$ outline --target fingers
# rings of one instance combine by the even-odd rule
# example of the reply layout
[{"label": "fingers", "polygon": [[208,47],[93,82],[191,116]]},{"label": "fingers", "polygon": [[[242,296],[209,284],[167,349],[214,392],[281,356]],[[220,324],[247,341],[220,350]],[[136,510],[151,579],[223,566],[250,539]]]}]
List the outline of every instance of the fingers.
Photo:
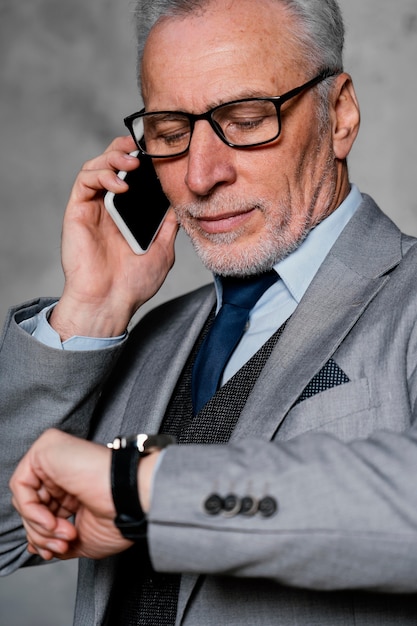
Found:
[{"label": "fingers", "polygon": [[162,247],[166,252],[170,252],[174,250],[173,246],[174,246],[175,239],[179,228],[179,225],[174,211],[171,207],[167,213],[165,217],[164,221],[152,245],[152,246],[156,244]]},{"label": "fingers", "polygon": [[153,254],[157,258],[165,257],[163,273],[164,272],[162,280],[164,279],[166,274],[173,265],[175,260],[175,248],[174,246],[179,226],[174,212],[172,208],[170,208],[158,233],[147,254],[151,257]]},{"label": "fingers", "polygon": [[130,137],[118,137],[111,143],[103,153],[85,162],[80,171],[95,171],[109,168],[116,171],[119,170],[131,170],[138,166],[138,160],[136,156],[131,156],[130,152],[137,152],[137,149],[133,141]]},{"label": "fingers", "polygon": [[22,517],[22,521],[26,532],[28,543],[28,551],[33,554],[39,554],[43,559],[48,560],[57,555],[64,555],[69,549],[69,543],[75,539],[77,535],[76,530],[72,523],[63,517],[65,511],[68,518],[68,510],[52,499],[48,498],[49,502],[48,505],[36,499],[36,495],[25,497],[21,488],[19,495],[19,499],[13,498],[13,504]]},{"label": "fingers", "polygon": [[50,480],[39,462],[38,451],[42,451],[45,441],[54,440],[57,436],[61,438],[66,436],[51,430],[39,438],[19,463],[9,483],[12,494],[12,503],[22,518],[23,525],[26,531],[31,553],[37,553],[47,560],[52,558],[51,548],[54,552],[65,552],[68,548],[68,542],[74,539],[77,533],[73,526],[66,518],[73,514],[77,509],[78,504],[75,498],[61,489],[55,482]]},{"label": "fingers", "polygon": [[[39,500],[23,500],[21,492],[19,502],[13,497],[13,503],[17,510],[21,513],[23,525],[26,531],[29,552],[40,555],[43,559],[48,560],[58,555],[63,555],[68,552],[70,542],[76,538],[77,534],[75,527],[67,518],[72,515],[76,505],[64,506],[53,498],[46,496],[45,490],[41,489],[37,492]],[[38,494],[43,491],[42,496]]]},{"label": "fingers", "polygon": [[67,554],[70,549],[71,542],[75,540],[77,536],[76,528],[67,520],[60,519],[57,524],[53,532],[49,532],[44,528],[34,523],[29,523],[27,519],[23,521],[26,532],[28,543],[28,551],[32,554],[39,554],[43,559],[48,560],[57,556],[61,557]]},{"label": "fingers", "polygon": [[128,185],[116,175],[119,170],[132,171],[138,167],[139,161],[137,157],[131,156],[129,152],[135,149],[134,141],[127,137],[119,137],[113,141],[104,153],[88,161],[83,165],[74,185],[71,196],[71,201],[80,202],[90,201],[96,198],[98,192],[102,193],[106,190],[116,193],[127,191]]},{"label": "fingers", "polygon": [[124,136],[116,137],[109,145],[103,153],[107,153],[113,151],[121,151],[127,153],[134,152],[132,151],[137,151],[137,147],[135,143],[130,134]]},{"label": "fingers", "polygon": [[23,519],[27,518],[32,522],[40,525],[48,530],[53,530],[55,526],[55,517],[41,501],[38,492],[42,484],[39,478],[32,468],[30,454],[28,454],[21,461],[11,479],[9,485],[13,495],[12,502],[14,506]]},{"label": "fingers", "polygon": [[40,502],[45,505],[52,514],[56,517],[68,518],[76,512],[78,508],[78,502],[76,498],[66,493],[61,489],[54,486],[53,493],[47,489],[48,488],[43,484],[37,492]]}]

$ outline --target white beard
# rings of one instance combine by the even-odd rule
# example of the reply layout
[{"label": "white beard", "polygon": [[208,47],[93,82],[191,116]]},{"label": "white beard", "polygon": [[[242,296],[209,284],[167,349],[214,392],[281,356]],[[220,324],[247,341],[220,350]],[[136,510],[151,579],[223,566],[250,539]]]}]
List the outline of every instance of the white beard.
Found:
[{"label": "white beard", "polygon": [[[274,265],[296,249],[306,237],[312,226],[310,212],[307,213],[302,223],[298,226],[296,236],[289,230],[293,222],[294,209],[288,208],[291,202],[269,203],[255,199],[242,201],[232,198],[223,199],[219,196],[189,204],[174,207],[179,222],[190,238],[196,251],[206,268],[218,275],[243,276],[261,273],[270,270]],[[245,226],[229,232],[213,234],[203,231],[194,219],[204,215],[214,216],[227,213],[236,214],[255,207],[262,213],[265,221],[263,230],[254,244],[252,236],[249,244],[239,243],[239,239],[245,235]]]}]

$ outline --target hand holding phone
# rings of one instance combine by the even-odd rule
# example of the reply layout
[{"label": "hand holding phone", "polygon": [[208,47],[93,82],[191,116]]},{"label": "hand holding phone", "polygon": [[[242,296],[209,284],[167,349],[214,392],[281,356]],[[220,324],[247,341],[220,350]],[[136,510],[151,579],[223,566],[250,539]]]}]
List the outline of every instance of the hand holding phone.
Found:
[{"label": "hand holding phone", "polygon": [[[135,254],[143,254],[147,252],[158,232],[170,205],[169,201],[163,191],[150,158],[140,155],[140,166],[135,170],[129,172],[121,171],[117,175],[130,186],[127,192],[116,194],[107,191],[104,200],[105,206],[120,231]],[[138,156],[138,150],[131,155]]]}]

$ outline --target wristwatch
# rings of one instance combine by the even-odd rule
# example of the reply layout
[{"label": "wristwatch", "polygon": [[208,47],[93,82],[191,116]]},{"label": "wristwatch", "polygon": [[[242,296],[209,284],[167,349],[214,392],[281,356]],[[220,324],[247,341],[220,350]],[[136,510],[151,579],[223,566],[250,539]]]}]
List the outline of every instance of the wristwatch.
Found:
[{"label": "wristwatch", "polygon": [[128,436],[119,436],[106,446],[112,449],[111,476],[111,482],[112,496],[116,511],[116,516],[114,523],[124,537],[134,541],[146,537],[147,523],[146,516],[141,507],[138,490],[137,475],[138,463],[142,457],[176,443],[175,438],[169,435],[161,434],[151,435],[143,434]]}]

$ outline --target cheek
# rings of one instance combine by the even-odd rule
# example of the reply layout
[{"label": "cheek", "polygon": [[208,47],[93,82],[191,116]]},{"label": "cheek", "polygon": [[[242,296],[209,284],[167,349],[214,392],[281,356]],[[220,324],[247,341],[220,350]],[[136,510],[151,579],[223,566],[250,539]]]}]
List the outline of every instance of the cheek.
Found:
[{"label": "cheek", "polygon": [[182,159],[170,162],[166,161],[153,162],[158,177],[160,181],[165,194],[166,194],[172,205],[187,202],[187,188],[184,181],[185,180],[186,167]]}]

